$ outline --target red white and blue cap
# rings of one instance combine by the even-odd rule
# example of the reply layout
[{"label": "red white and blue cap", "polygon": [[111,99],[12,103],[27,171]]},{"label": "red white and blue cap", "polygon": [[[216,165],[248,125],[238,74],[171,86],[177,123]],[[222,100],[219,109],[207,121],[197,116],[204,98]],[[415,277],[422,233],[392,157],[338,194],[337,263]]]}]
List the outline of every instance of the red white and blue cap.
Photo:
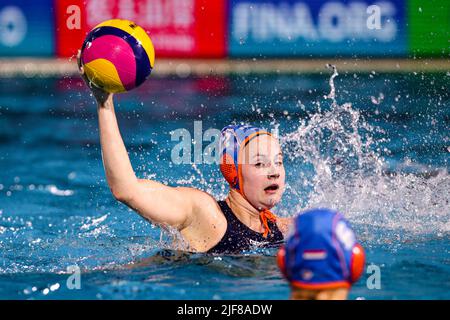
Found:
[{"label": "red white and blue cap", "polygon": [[280,248],[277,257],[278,264],[283,274],[293,287],[316,290],[339,288],[348,288],[359,279],[363,271],[365,262],[365,255],[363,249],[356,239],[354,232],[349,223],[341,214],[333,210],[325,209],[312,209],[300,214],[295,218],[293,226],[284,246]]}]

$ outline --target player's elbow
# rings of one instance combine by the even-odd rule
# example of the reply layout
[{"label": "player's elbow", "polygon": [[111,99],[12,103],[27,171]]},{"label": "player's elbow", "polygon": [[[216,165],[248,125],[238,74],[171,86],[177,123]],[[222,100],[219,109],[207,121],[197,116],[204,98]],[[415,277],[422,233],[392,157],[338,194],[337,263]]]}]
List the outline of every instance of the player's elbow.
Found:
[{"label": "player's elbow", "polygon": [[121,202],[124,203],[128,203],[131,201],[132,197],[132,195],[130,191],[122,188],[112,187],[110,187],[111,192],[113,196],[116,200]]}]

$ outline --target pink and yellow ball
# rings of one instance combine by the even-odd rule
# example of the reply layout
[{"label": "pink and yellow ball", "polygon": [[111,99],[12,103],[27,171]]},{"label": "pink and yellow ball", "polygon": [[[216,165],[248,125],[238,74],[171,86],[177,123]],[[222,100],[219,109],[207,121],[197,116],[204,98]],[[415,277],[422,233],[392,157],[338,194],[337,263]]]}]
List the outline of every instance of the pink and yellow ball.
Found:
[{"label": "pink and yellow ball", "polygon": [[131,21],[118,19],[112,19],[104,22],[96,26],[87,36],[83,44],[81,51],[81,62],[88,79],[96,86],[108,92],[115,93],[128,91],[140,85],[149,77],[154,65],[155,53],[151,39],[143,29]]}]

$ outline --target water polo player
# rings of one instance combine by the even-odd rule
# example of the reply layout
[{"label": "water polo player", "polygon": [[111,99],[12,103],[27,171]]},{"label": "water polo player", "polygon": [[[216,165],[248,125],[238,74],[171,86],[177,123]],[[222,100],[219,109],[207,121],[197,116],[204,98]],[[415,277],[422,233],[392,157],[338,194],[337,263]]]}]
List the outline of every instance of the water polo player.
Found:
[{"label": "water polo player", "polygon": [[230,186],[230,191],[225,201],[217,201],[207,193],[194,188],[182,187],[170,187],[156,181],[136,178],[120,133],[114,110],[113,95],[105,92],[91,85],[80,67],[83,78],[90,88],[97,102],[102,155],[104,167],[108,184],[114,197],[136,211],[144,218],[154,223],[164,226],[170,226],[179,230],[184,239],[189,244],[189,251],[217,253],[237,253],[257,247],[279,246],[283,240],[283,235],[291,218],[277,218],[270,210],[280,201],[285,185],[285,174],[281,150],[278,141],[268,132],[252,126],[229,126],[223,129],[221,138],[224,149],[222,154],[220,168]]},{"label": "water polo player", "polygon": [[277,257],[278,264],[283,274],[291,286],[291,299],[337,300],[343,300],[347,298],[349,290],[354,282],[358,280],[364,270],[365,258],[363,247],[357,243],[355,235],[348,221],[338,212],[327,209],[313,209],[298,215],[295,219],[285,243],[279,250]]}]

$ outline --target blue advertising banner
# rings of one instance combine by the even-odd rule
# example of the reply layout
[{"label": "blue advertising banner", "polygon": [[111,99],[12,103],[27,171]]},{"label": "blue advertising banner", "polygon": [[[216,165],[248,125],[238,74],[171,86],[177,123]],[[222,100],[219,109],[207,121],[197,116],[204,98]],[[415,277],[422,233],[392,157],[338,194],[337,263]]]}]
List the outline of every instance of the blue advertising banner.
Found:
[{"label": "blue advertising banner", "polygon": [[0,56],[47,56],[54,55],[55,50],[54,41],[54,23],[53,0],[0,0]]},{"label": "blue advertising banner", "polygon": [[312,56],[316,57],[325,56],[398,56],[407,55],[406,0],[385,0],[377,2],[353,0],[229,0],[229,36],[228,40],[229,54],[235,56],[267,57],[274,56]]}]

